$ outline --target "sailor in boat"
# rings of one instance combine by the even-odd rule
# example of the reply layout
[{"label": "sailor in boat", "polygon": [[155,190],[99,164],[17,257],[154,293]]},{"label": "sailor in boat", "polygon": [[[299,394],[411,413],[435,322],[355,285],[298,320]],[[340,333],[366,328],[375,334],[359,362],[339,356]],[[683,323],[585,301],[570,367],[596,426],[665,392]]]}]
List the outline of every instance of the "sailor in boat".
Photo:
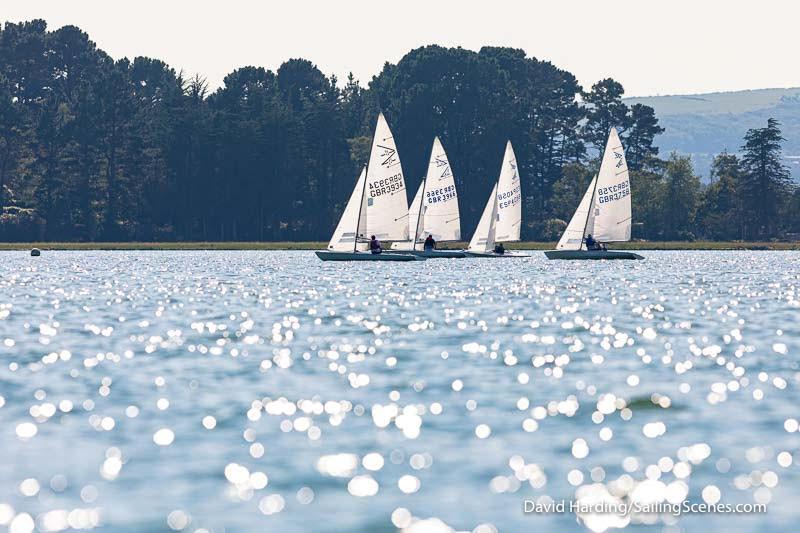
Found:
[{"label": "sailor in boat", "polygon": [[372,254],[378,254],[382,253],[382,248],[379,240],[377,240],[376,236],[372,234],[371,239],[369,245],[370,250]]},{"label": "sailor in boat", "polygon": [[425,240],[424,243],[424,251],[432,251],[435,249],[436,243],[432,236],[432,235],[429,234]]},{"label": "sailor in boat", "polygon": [[494,249],[494,253],[499,255],[503,255],[505,253],[505,249],[502,243],[498,243],[495,247]]},{"label": "sailor in boat", "polygon": [[588,250],[593,251],[600,250],[602,249],[600,244],[596,241],[592,235],[593,234],[588,234],[585,240],[586,244]]}]

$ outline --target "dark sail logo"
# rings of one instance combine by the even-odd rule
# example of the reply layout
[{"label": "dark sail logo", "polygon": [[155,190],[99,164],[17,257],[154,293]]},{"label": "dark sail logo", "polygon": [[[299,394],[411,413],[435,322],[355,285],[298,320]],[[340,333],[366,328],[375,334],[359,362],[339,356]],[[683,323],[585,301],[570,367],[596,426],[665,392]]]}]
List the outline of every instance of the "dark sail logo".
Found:
[{"label": "dark sail logo", "polygon": [[613,153],[614,155],[617,160],[616,164],[616,168],[620,168],[624,163],[624,155],[620,153],[614,152]]},{"label": "dark sail logo", "polygon": [[377,155],[383,159],[380,165],[390,167],[395,165],[399,162],[396,156],[397,152],[396,149],[386,146],[381,145],[377,145],[377,147],[384,150]]},{"label": "dark sail logo", "polygon": [[509,165],[512,171],[513,171],[512,180],[513,181],[518,179],[517,167],[516,160],[511,160],[510,162],[509,160]]},{"label": "dark sail logo", "polygon": [[434,163],[437,168],[444,168],[440,175],[439,179],[443,179],[452,175],[450,169],[449,163],[444,156],[435,156]]}]

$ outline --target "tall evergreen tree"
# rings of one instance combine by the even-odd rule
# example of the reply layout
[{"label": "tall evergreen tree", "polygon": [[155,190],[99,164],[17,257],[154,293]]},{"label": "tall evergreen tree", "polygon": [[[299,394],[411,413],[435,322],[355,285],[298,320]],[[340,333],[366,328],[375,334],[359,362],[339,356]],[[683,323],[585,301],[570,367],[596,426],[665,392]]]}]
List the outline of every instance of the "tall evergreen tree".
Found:
[{"label": "tall evergreen tree", "polygon": [[23,109],[21,105],[14,100],[8,80],[0,72],[0,215],[7,199],[8,181],[9,177],[14,171],[19,162],[22,150],[22,137],[26,128],[22,115]]},{"label": "tall evergreen tree", "polygon": [[782,163],[781,154],[783,138],[777,120],[770,118],[766,127],[747,130],[742,148],[740,193],[743,199],[743,207],[748,213],[752,222],[746,229],[747,236],[762,238],[776,235],[779,224],[779,213],[787,198],[790,188],[789,170]]},{"label": "tall evergreen tree", "polygon": [[628,107],[621,99],[624,93],[623,85],[613,79],[607,78],[594,84],[590,92],[586,92],[582,95],[587,106],[586,121],[583,127],[583,137],[598,153],[602,154],[611,128],[616,127],[622,134],[629,126]]},{"label": "tall evergreen tree", "polygon": [[672,153],[666,163],[661,201],[662,237],[666,240],[692,240],[696,237],[695,228],[695,218],[699,199],[700,187],[699,179],[694,173],[690,157]]},{"label": "tall evergreen tree", "polygon": [[658,149],[654,144],[655,137],[665,131],[659,124],[653,108],[648,106],[636,103],[630,107],[628,120],[629,128],[625,135],[621,139],[625,147],[626,157],[629,168],[633,170],[639,170],[651,159],[657,157]]},{"label": "tall evergreen tree", "polygon": [[738,157],[734,154],[723,152],[715,157],[712,163],[711,176],[712,182],[703,193],[701,201],[701,207],[698,212],[698,225],[706,237],[716,240],[730,240],[741,239],[743,230],[742,203],[739,191],[741,179],[740,164]]}]

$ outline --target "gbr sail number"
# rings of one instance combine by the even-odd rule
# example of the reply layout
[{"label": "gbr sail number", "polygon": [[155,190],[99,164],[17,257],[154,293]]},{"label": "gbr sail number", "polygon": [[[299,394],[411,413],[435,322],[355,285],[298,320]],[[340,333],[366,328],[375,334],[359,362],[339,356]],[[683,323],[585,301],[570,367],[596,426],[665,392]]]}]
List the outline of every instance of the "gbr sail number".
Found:
[{"label": "gbr sail number", "polygon": [[442,188],[431,190],[426,190],[426,195],[427,203],[430,204],[445,202],[450,200],[456,197],[456,191],[454,185],[449,185],[449,186]]},{"label": "gbr sail number", "polygon": [[397,191],[405,189],[402,173],[397,173],[391,177],[373,182],[369,183],[369,191],[370,197],[377,197],[386,194],[392,194]]},{"label": "gbr sail number", "polygon": [[601,204],[619,200],[630,195],[630,189],[629,180],[626,180],[617,184],[607,187],[598,188],[597,193],[599,203]]}]

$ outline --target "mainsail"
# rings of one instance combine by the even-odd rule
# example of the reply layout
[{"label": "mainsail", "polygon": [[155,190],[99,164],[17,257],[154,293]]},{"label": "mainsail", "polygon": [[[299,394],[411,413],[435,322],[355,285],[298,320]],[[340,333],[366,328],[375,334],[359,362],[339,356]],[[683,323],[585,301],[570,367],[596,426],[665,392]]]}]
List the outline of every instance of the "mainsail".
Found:
[{"label": "mainsail", "polygon": [[557,245],[556,250],[576,250],[587,249],[584,240],[587,233],[591,233],[592,229],[589,228],[591,220],[591,206],[597,178],[596,175],[590,183],[580,203]]},{"label": "mainsail", "polygon": [[468,247],[468,251],[484,253],[493,251],[496,240],[496,225],[498,216],[497,185],[495,185],[490,195],[477,227]]},{"label": "mainsail", "polygon": [[408,240],[408,207],[403,174],[395,142],[384,116],[380,114],[376,125],[366,177],[367,223],[366,233],[385,240]]},{"label": "mainsail", "polygon": [[[365,233],[367,217],[365,187],[366,169],[363,169],[358,179],[338,224],[328,245],[328,249],[334,251],[344,251],[367,250]],[[360,242],[356,243],[357,235]]]},{"label": "mainsail", "polygon": [[597,184],[592,209],[594,227],[592,233],[595,240],[601,242],[630,241],[632,220],[631,203],[631,194],[629,174],[623,149],[616,128],[611,128],[597,180]]},{"label": "mainsail", "polygon": [[515,155],[510,141],[508,141],[506,147],[497,187],[498,218],[496,232],[496,240],[500,242],[518,241],[520,239],[522,198],[520,182]]},{"label": "mainsail", "polygon": [[[424,220],[419,225],[418,235],[419,239],[424,239],[431,234],[436,241],[456,241],[461,239],[459,206],[454,177],[446,154],[438,137],[434,139],[426,178],[424,182],[424,194],[422,200],[422,216]],[[410,234],[414,234],[413,230]]]}]

